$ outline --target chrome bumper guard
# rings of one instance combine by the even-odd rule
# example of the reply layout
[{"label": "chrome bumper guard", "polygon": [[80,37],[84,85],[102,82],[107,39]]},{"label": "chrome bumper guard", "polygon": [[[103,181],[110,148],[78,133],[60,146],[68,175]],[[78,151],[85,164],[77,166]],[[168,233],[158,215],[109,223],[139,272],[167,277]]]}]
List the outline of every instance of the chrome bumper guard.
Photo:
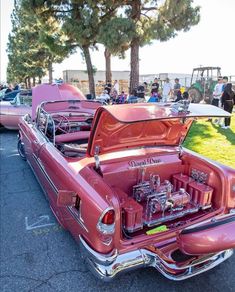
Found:
[{"label": "chrome bumper guard", "polygon": [[117,274],[144,267],[153,267],[155,268],[168,279],[178,281],[186,279],[204,272],[213,268],[229,258],[233,253],[232,249],[227,250],[211,255],[207,255],[199,260],[190,263],[190,265],[180,266],[180,267],[174,264],[168,263],[160,258],[158,255],[146,249],[141,249],[128,252],[124,254],[118,254],[117,250],[110,254],[106,255],[97,252],[92,249],[80,235],[80,242],[81,254],[93,274],[102,280],[107,282],[112,280]]}]

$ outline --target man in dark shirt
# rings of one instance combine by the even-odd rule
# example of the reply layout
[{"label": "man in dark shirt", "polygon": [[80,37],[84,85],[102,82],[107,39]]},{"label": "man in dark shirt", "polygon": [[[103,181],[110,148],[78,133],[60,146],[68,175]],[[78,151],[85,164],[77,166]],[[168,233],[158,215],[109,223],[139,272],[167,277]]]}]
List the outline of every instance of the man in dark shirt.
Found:
[{"label": "man in dark shirt", "polygon": [[105,88],[104,88],[107,92],[109,96],[111,91],[112,85],[110,81],[109,79],[107,82],[107,84],[105,84]]},{"label": "man in dark shirt", "polygon": [[151,90],[151,94],[153,95],[157,95],[159,90],[159,87],[158,78],[155,78],[154,81],[154,83],[152,83]]},{"label": "man in dark shirt", "polygon": [[180,93],[181,86],[179,82],[179,78],[175,78],[174,90],[173,88],[174,92],[174,97],[176,98],[180,95],[179,91]]},{"label": "man in dark shirt", "polygon": [[137,97],[143,99],[145,98],[145,84],[142,84],[138,86],[137,89]]}]

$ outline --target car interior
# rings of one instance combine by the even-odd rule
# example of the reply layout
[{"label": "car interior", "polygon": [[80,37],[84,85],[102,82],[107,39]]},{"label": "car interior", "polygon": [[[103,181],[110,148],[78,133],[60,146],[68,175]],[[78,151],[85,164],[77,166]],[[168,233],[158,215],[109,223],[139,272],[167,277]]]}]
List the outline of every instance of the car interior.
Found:
[{"label": "car interior", "polygon": [[46,136],[64,156],[69,157],[82,157],[85,155],[87,147],[90,134],[91,127],[93,119],[93,114],[85,112],[71,111],[58,112],[54,112],[48,113],[42,110],[38,113],[36,122],[39,130],[46,135]]}]

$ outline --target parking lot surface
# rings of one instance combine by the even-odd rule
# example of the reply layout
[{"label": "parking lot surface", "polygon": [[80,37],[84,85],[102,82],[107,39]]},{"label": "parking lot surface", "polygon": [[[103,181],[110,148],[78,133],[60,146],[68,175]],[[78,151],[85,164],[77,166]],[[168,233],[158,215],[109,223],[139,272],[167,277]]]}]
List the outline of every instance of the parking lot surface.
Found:
[{"label": "parking lot surface", "polygon": [[56,221],[37,181],[27,162],[21,160],[16,150],[17,132],[0,129],[0,177],[1,187],[0,191],[1,209],[0,234],[1,260],[0,264],[1,274],[0,290],[4,292],[17,291],[44,291],[48,292],[55,291],[87,291],[156,291],[160,292],[193,291],[235,291],[235,255],[219,266],[205,273],[182,282],[173,282],[160,275],[156,270],[151,268],[138,270],[121,275],[111,283],[105,283],[98,280],[87,270],[81,259],[78,246],[69,233],[63,230]]}]

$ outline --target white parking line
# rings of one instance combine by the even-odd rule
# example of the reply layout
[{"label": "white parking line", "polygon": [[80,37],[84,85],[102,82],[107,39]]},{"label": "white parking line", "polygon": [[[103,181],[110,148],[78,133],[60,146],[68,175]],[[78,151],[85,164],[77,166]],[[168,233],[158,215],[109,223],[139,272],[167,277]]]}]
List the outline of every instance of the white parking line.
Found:
[{"label": "white parking line", "polygon": [[42,228],[54,225],[56,225],[56,223],[54,223],[50,222],[50,216],[48,215],[43,215],[39,217],[39,219],[35,222],[31,224],[28,223],[28,217],[25,217],[25,226],[27,231],[35,229]]}]

